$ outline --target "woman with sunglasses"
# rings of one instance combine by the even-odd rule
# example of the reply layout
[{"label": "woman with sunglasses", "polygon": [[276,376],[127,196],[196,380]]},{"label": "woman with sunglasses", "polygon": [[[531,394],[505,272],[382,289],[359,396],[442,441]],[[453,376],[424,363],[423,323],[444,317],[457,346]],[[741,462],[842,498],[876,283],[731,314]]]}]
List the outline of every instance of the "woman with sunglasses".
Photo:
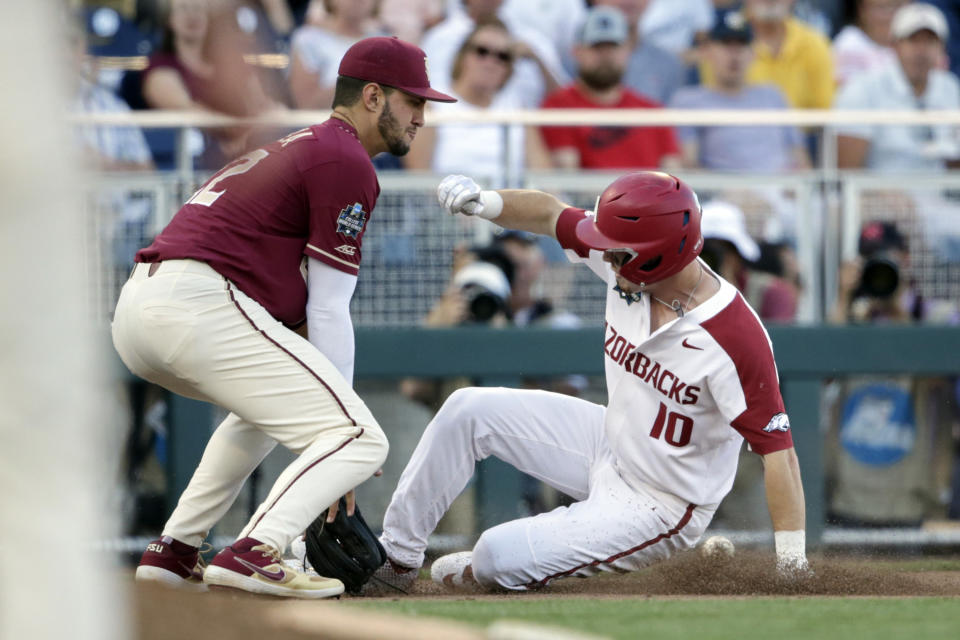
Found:
[{"label": "woman with sunglasses", "polygon": [[[406,167],[412,169],[431,170],[437,173],[468,172],[495,183],[505,185],[524,168],[549,168],[549,156],[536,129],[510,125],[508,132],[508,144],[505,149],[501,124],[446,124],[433,128],[423,128],[406,159]],[[506,26],[499,19],[490,19],[479,23],[459,48],[453,62],[451,92],[459,101],[454,108],[463,111],[522,108],[522,97],[503,90],[514,70],[515,44]],[[449,110],[445,104],[438,110]]]}]

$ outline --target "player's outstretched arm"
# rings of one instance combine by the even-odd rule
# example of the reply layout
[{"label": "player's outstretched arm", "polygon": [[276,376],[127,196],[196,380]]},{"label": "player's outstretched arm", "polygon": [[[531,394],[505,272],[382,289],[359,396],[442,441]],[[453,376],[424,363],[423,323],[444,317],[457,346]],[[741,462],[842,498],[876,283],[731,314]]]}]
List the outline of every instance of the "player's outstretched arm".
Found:
[{"label": "player's outstretched arm", "polygon": [[471,178],[460,175],[453,175],[445,177],[438,187],[438,201],[449,213],[476,216],[490,220],[505,228],[531,232],[555,237],[557,219],[568,206],[551,194],[535,190],[483,190]]},{"label": "player's outstretched arm", "polygon": [[764,456],[764,474],[767,502],[775,534],[778,569],[785,575],[807,574],[808,570],[805,548],[805,501],[796,451],[792,448],[774,452]]}]

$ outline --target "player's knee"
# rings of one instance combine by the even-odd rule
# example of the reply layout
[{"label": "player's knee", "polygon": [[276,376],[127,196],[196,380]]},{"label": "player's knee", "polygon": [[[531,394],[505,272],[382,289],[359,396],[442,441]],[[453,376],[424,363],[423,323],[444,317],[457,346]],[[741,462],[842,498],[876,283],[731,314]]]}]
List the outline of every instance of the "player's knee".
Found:
[{"label": "player's knee", "polygon": [[469,387],[456,390],[445,401],[440,410],[441,413],[460,415],[469,414],[474,412],[478,405],[477,398],[483,395],[484,389],[475,387]]},{"label": "player's knee", "polygon": [[389,443],[386,434],[375,422],[373,425],[364,427],[364,431],[361,438],[370,450],[371,464],[375,467],[373,471],[380,469],[387,457],[389,450]]},{"label": "player's knee", "polygon": [[468,387],[453,392],[444,403],[434,421],[439,425],[456,425],[460,427],[466,424],[474,424],[482,421],[492,404],[496,404],[493,397],[497,390],[488,388]]}]

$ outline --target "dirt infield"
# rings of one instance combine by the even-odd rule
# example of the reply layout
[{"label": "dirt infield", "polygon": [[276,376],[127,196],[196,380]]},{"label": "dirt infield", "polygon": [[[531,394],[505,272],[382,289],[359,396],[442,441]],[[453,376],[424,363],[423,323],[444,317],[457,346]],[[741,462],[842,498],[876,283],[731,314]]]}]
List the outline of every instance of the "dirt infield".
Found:
[{"label": "dirt infield", "polygon": [[[469,593],[471,599],[495,599],[586,597],[601,599],[649,597],[678,598],[732,598],[764,596],[908,597],[913,596],[960,597],[960,571],[922,571],[901,569],[893,559],[813,559],[814,577],[799,583],[782,581],[771,569],[771,553],[739,552],[733,560],[706,562],[693,552],[681,554],[669,561],[638,573],[560,580],[535,593]],[[355,612],[346,612],[336,601],[303,603],[222,591],[205,594],[184,594],[162,588],[136,588],[135,593],[137,639],[160,640],[201,637],[205,640],[299,640],[304,638],[421,637],[462,638],[466,640],[478,637],[475,630],[452,623],[436,623],[442,626],[426,629],[423,622],[364,612],[363,623],[358,625]],[[409,596],[390,597],[425,599],[463,598],[463,592],[454,593],[423,578],[416,583]],[[377,624],[391,632],[376,633]]]}]

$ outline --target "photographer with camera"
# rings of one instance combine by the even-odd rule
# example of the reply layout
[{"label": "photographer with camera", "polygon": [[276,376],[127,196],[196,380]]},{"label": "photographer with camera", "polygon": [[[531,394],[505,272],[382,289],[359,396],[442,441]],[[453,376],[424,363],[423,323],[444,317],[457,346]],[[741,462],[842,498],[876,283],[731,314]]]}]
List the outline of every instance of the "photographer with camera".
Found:
[{"label": "photographer with camera", "polygon": [[[506,251],[495,243],[484,247],[459,247],[454,250],[451,279],[443,294],[435,303],[423,321],[425,327],[439,328],[469,325],[484,325],[492,327],[504,327],[513,323],[509,302],[515,270],[514,265]],[[434,410],[438,410],[446,397],[456,389],[468,385],[471,381],[460,379],[435,380],[415,378],[406,378],[401,383],[400,390],[407,397]]]},{"label": "photographer with camera", "polygon": [[903,275],[903,269],[910,264],[906,241],[894,223],[874,221],[864,226],[859,241],[858,258],[844,263],[839,272],[837,301],[830,318],[834,323],[901,322],[919,321],[923,319],[923,301],[921,296],[912,290]]},{"label": "photographer with camera", "polygon": [[[825,390],[831,418],[825,449],[829,522],[843,527],[918,526],[927,518],[943,518],[947,511],[942,497],[949,495],[952,442],[951,424],[955,417],[955,396],[948,380],[900,375],[859,375],[831,382]],[[837,301],[830,320],[838,324],[931,322],[940,314],[912,287],[908,241],[893,223],[873,221],[862,228],[857,259],[842,265],[839,276]]]}]

